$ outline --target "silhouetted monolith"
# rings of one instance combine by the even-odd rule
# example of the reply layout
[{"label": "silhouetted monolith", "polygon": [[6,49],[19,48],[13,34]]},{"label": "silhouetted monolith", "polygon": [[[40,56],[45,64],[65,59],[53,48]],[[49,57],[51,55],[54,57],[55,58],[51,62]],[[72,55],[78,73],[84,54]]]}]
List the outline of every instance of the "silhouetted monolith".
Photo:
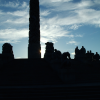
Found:
[{"label": "silhouetted monolith", "polygon": [[40,40],[40,22],[39,7],[39,0],[30,0],[30,9],[29,16],[30,14],[29,23],[29,39],[28,52],[28,56],[29,60],[31,58],[41,58],[41,52],[40,54],[41,49]]}]

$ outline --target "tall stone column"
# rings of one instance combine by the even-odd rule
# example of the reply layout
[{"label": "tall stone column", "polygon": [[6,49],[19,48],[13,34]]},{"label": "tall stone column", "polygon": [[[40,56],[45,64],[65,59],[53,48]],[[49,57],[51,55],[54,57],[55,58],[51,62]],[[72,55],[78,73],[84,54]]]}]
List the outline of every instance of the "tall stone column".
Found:
[{"label": "tall stone column", "polygon": [[28,59],[33,58],[41,58],[41,54],[40,50],[41,52],[40,38],[40,21],[39,6],[39,0],[30,0],[30,9],[29,16],[30,14],[29,23],[29,38],[28,53]]}]

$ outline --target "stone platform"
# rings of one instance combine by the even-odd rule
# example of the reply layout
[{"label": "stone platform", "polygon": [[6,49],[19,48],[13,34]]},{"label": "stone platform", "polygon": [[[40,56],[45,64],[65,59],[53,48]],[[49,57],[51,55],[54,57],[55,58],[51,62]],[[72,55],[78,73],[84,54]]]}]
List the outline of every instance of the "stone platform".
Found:
[{"label": "stone platform", "polygon": [[[51,100],[73,100],[77,99],[77,100],[96,99],[100,99],[100,77],[99,79],[100,74],[98,73],[100,68],[99,67],[99,66],[95,68],[91,67],[91,71],[89,67],[88,70],[86,67],[86,65],[83,69],[78,67],[75,68],[74,66],[66,69],[68,71],[66,71],[71,80],[71,77],[69,76],[75,76],[76,78],[71,81],[63,82],[63,79],[60,79],[57,73],[53,69],[47,61],[44,60],[46,59],[14,59],[14,60],[4,63],[0,67],[0,100],[3,99],[25,99]],[[88,81],[87,82],[88,78],[86,79],[86,75],[88,75],[88,77],[91,77],[90,71],[91,72],[93,73],[91,80],[97,77],[97,79],[93,81]],[[90,74],[86,74],[87,71]],[[97,72],[97,76],[95,75]],[[82,70],[85,69],[87,69],[86,70]],[[81,73],[84,72],[85,72],[85,73]],[[68,78],[67,76],[66,79]],[[83,77],[84,75],[85,77]],[[74,65],[74,62],[73,63]]]},{"label": "stone platform", "polygon": [[96,99],[100,100],[100,84],[95,83],[93,84],[83,84],[67,85],[47,85],[43,86],[45,85],[31,86],[3,86],[1,87],[0,85],[0,100],[8,99],[12,100],[17,99],[22,99],[26,100],[30,99],[41,100],[93,100],[91,99],[98,100]]},{"label": "stone platform", "polygon": [[55,84],[61,84],[63,83],[59,77],[58,78],[56,71],[55,73],[51,67],[50,67],[49,63],[47,63],[44,59],[40,59],[36,58],[38,59],[15,59],[6,63],[4,63],[0,69],[0,86],[22,86],[26,85],[24,86],[29,85],[40,85]]}]

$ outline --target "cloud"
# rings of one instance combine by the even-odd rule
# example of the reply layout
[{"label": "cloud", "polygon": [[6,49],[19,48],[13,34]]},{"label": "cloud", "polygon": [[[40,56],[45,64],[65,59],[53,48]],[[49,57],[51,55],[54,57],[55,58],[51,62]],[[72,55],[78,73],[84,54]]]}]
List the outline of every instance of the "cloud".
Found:
[{"label": "cloud", "polygon": [[[57,22],[54,24],[61,25],[71,25],[71,27],[69,28],[73,29],[77,29],[81,26],[85,24],[89,24],[96,25],[100,26],[100,10],[93,9],[94,5],[96,8],[97,3],[94,3],[94,2],[90,0],[91,1],[87,0],[89,1],[85,0],[80,0],[82,1],[77,3],[69,2],[66,3],[62,2],[64,1],[60,2],[62,0],[56,0],[59,1],[58,3],[54,3],[54,1],[52,5],[52,1],[53,0],[48,1],[44,0],[43,1],[39,1],[43,3],[41,4],[45,6],[48,5],[50,6],[46,8],[48,8],[53,12],[51,13],[55,13],[55,15],[57,14],[60,16],[56,17],[56,16],[52,19],[56,20],[53,22]],[[68,16],[67,14],[68,12]]]},{"label": "cloud", "polygon": [[51,2],[69,2],[74,0],[51,0]]},{"label": "cloud", "polygon": [[100,0],[93,0],[95,4],[100,4]]},{"label": "cloud", "polygon": [[76,37],[83,37],[83,35],[79,35],[81,34],[74,36]]},{"label": "cloud", "polygon": [[43,16],[48,16],[51,12],[48,10],[44,11],[40,11],[40,15]]},{"label": "cloud", "polygon": [[21,41],[17,41],[23,38],[29,37],[28,36],[28,30],[26,29],[16,30],[18,29],[7,29],[3,30],[0,30],[0,39],[3,39],[3,41],[0,41],[0,43],[7,42],[14,43],[19,42]]},{"label": "cloud", "polygon": [[[84,36],[79,34],[80,35],[70,34],[73,33],[73,30],[76,30],[85,25],[92,25],[100,27],[100,10],[95,10],[97,9],[91,8],[97,5],[97,1],[88,0],[82,0],[79,2],[74,3],[73,0],[40,0],[40,5],[42,5],[41,9],[40,10],[40,23],[41,41],[42,43],[51,42],[55,43],[59,41],[56,40],[63,37],[69,38],[82,37]],[[0,10],[0,26],[4,27],[0,29],[0,38],[2,39],[11,40],[12,42],[12,39],[16,41],[17,41],[23,38],[28,37],[29,17],[29,5],[27,2],[23,2],[21,3],[17,1],[18,2],[9,2],[5,4],[0,4],[0,6],[9,7],[14,7],[18,8],[14,11],[4,11]],[[72,44],[76,45],[78,44],[76,41],[72,40],[67,43],[68,44]],[[43,9],[43,7],[46,7],[46,10]]]},{"label": "cloud", "polygon": [[22,57],[17,57],[14,59],[20,59]]},{"label": "cloud", "polygon": [[29,8],[25,8],[25,9],[18,10],[17,8],[17,10],[12,12],[13,11],[9,11],[5,12],[1,10],[0,11],[0,26],[2,26],[4,28],[8,29],[9,27],[13,29],[18,28],[16,29],[21,28],[25,28],[27,26],[28,29],[29,21]]},{"label": "cloud", "polygon": [[70,27],[68,28],[71,29],[76,30],[81,26],[83,25],[77,25],[75,24]]},{"label": "cloud", "polygon": [[50,6],[53,5],[51,6],[56,6],[66,2],[67,3],[72,1],[74,0],[40,0],[40,5]]},{"label": "cloud", "polygon": [[1,41],[0,39],[0,42],[1,44],[6,43],[17,43],[21,41],[17,41],[15,40],[13,41],[9,40],[5,40]]},{"label": "cloud", "polygon": [[0,6],[11,8],[18,8],[16,9],[22,8],[20,9],[29,7],[29,5],[27,5],[27,3],[23,1],[22,3],[17,0],[18,1],[15,1],[11,2],[11,1],[3,3],[3,5],[1,2]]},{"label": "cloud", "polygon": [[28,19],[28,16],[24,16],[26,17],[18,18],[14,19],[16,20],[12,19],[13,20],[9,19],[4,22],[5,23],[14,24],[18,24],[16,25],[21,24],[27,25],[29,22],[27,19]]},{"label": "cloud", "polygon": [[43,46],[41,49],[41,58],[44,58],[45,50],[45,48]]},{"label": "cloud", "polygon": [[74,52],[72,53],[71,54],[71,55],[75,55],[75,52]]},{"label": "cloud", "polygon": [[[21,9],[20,6],[19,5],[20,11],[19,9],[18,9],[14,11],[7,11],[7,12],[0,10],[0,26],[3,28],[0,28],[0,43],[10,42],[11,43],[16,43],[20,42],[21,39],[26,38],[28,37],[28,33],[29,31],[28,27],[25,27],[29,25],[29,13],[28,8],[29,10],[27,3],[24,2],[25,3],[22,3]],[[27,7],[24,9],[22,9],[25,5]],[[7,3],[9,4],[13,4],[13,2],[11,3]],[[6,6],[8,7],[7,4]]]},{"label": "cloud", "polygon": [[45,48],[45,45],[40,46],[43,48]]},{"label": "cloud", "polygon": [[19,6],[19,2],[9,2],[11,1],[7,2],[4,4],[0,4],[0,6],[9,7],[15,8]]},{"label": "cloud", "polygon": [[72,10],[81,9],[88,8],[94,5],[94,3],[90,0],[91,1],[87,0],[81,0],[80,2],[74,3],[73,0],[41,0],[40,3],[40,5],[43,5],[50,8],[50,7],[53,8],[54,11],[59,11],[57,12],[62,11]]},{"label": "cloud", "polygon": [[[84,9],[82,10],[78,10],[74,11],[77,13],[77,19],[78,17],[77,22],[79,23],[88,24],[92,25],[90,24],[95,25],[100,25],[100,18],[99,20],[100,16],[100,11],[97,11],[93,9]],[[78,20],[79,20],[79,21],[78,22]]]},{"label": "cloud", "polygon": [[21,6],[18,8],[29,8],[29,5],[25,2],[23,2]]},{"label": "cloud", "polygon": [[28,15],[29,17],[28,13],[28,9],[23,9],[25,10],[19,10],[12,12],[7,12],[8,15],[16,16],[21,17]]},{"label": "cloud", "polygon": [[[51,24],[45,25],[46,21],[42,23],[41,21],[41,26],[40,31],[41,29],[41,34],[42,38],[41,36],[41,42],[45,43],[49,41],[51,42],[55,42],[54,43],[58,41],[55,41],[59,38],[66,36],[66,37],[70,37],[70,35],[66,35],[70,32],[64,30],[62,27],[54,25],[49,25]],[[44,23],[44,24],[43,25],[43,23]]]},{"label": "cloud", "polygon": [[78,45],[79,43],[73,40],[70,41],[65,44],[71,44]]},{"label": "cloud", "polygon": [[[92,7],[96,6],[96,2],[94,5],[94,2],[85,0],[81,0],[80,2],[74,3],[70,0],[67,3],[61,0],[52,0],[46,1],[48,0],[42,0],[41,2],[40,0],[40,5],[45,6],[46,6],[47,9],[49,9],[49,11],[53,14],[49,16],[51,17],[43,17],[41,14],[41,30],[42,38],[42,42],[44,42],[44,43],[51,40],[52,39],[57,42],[57,39],[63,37],[73,38],[78,37],[83,37],[83,35],[76,35],[70,34],[74,31],[72,30],[76,30],[81,27],[85,25],[93,25],[97,27],[97,26],[100,27],[100,11],[92,8]],[[70,41],[66,44],[71,44],[78,45],[79,43],[75,41],[71,40],[73,41]],[[67,26],[66,27],[66,28],[63,27]],[[72,29],[71,30],[71,31],[68,30]],[[48,12],[47,15],[49,14]],[[55,17],[54,15],[55,13]],[[45,13],[44,14],[45,16]]]}]

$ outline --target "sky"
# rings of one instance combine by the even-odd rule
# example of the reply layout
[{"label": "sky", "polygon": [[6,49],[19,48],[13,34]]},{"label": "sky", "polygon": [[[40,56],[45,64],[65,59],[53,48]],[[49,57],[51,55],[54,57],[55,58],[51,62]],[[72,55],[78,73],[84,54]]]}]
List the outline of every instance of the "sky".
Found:
[{"label": "sky", "polygon": [[[54,44],[54,49],[60,50],[62,53],[67,52],[71,53],[71,58],[74,59],[76,45],[80,49],[81,49],[83,45],[86,50],[86,52],[90,50],[95,54],[97,51],[99,55],[100,53],[100,39],[99,41],[100,35],[100,0],[39,0],[40,4],[40,24],[41,44],[41,58],[45,57],[44,56],[45,50],[45,43],[48,42],[53,42]],[[15,59],[24,58],[28,58],[28,43],[29,37],[28,39],[29,33],[29,0],[0,0],[0,53],[2,53],[2,46],[5,42],[9,43],[13,46],[13,50]]]}]

